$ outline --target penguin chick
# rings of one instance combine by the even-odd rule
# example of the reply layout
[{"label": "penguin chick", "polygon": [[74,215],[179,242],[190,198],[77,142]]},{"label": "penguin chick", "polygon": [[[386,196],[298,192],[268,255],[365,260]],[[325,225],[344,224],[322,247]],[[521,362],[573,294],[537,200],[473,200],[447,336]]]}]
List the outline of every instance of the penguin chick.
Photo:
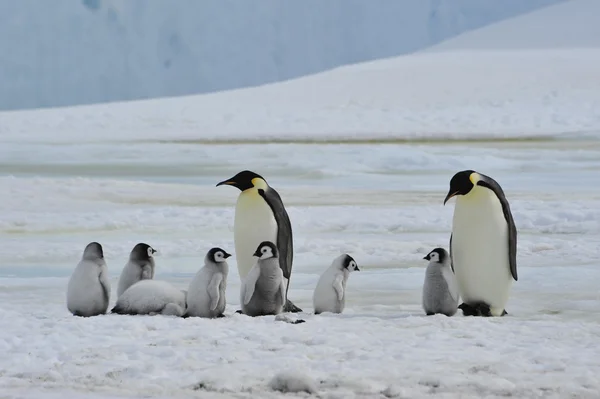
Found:
[{"label": "penguin chick", "polygon": [[137,243],[130,253],[128,262],[122,270],[118,283],[117,292],[117,297],[119,297],[131,286],[141,280],[154,279],[155,267],[154,255],[158,252],[146,243]]},{"label": "penguin chick", "polygon": [[229,268],[226,259],[232,255],[220,248],[216,247],[209,250],[204,259],[204,265],[196,274],[190,283],[187,293],[187,304],[186,317],[193,316],[209,318],[222,317],[226,306],[226,287]]},{"label": "penguin chick", "polygon": [[450,258],[448,252],[442,248],[434,248],[424,259],[430,261],[425,272],[425,277],[422,295],[422,306],[427,315],[431,315],[439,313],[449,316],[453,316],[457,312],[459,296],[457,283],[453,272],[450,265]]},{"label": "penguin chick", "polygon": [[111,287],[108,276],[107,266],[104,259],[102,246],[96,242],[91,242],[85,248],[82,258],[75,269],[69,280],[67,290],[67,308],[75,316],[89,317],[106,313],[109,303]]},{"label": "penguin chick", "polygon": [[243,314],[251,316],[276,315],[282,312],[284,304],[286,303],[286,284],[282,270],[279,265],[278,252],[277,248],[273,242],[267,241],[263,241],[259,245],[253,255],[259,258],[244,280],[241,286],[241,296],[240,300]]},{"label": "penguin chick", "polygon": [[346,285],[350,273],[354,271],[360,271],[354,259],[349,254],[342,254],[333,260],[332,264],[325,271],[321,276],[313,293],[313,305],[315,314],[319,314],[323,312],[342,313],[345,307],[346,293]]},{"label": "penguin chick", "polygon": [[116,303],[111,311],[112,313],[130,315],[153,315],[157,314],[181,316],[185,313],[186,305],[186,295],[184,291],[179,289],[168,282],[150,279],[141,280],[131,286],[118,298]]}]

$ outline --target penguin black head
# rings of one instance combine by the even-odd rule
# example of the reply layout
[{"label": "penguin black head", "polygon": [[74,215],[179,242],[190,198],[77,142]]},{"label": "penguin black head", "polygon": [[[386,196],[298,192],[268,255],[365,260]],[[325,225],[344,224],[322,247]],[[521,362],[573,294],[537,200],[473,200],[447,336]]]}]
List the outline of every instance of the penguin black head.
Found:
[{"label": "penguin black head", "polygon": [[221,263],[227,261],[225,260],[231,256],[231,255],[224,250],[220,248],[216,247],[210,249],[207,255],[210,260],[215,263]]},{"label": "penguin black head", "polygon": [[85,247],[83,255],[83,258],[88,259],[98,259],[98,258],[102,259],[103,257],[103,249],[102,245],[97,242],[91,242]]},{"label": "penguin black head", "polygon": [[450,188],[448,193],[444,201],[444,205],[451,198],[457,195],[465,195],[469,193],[475,185],[479,182],[481,178],[480,174],[472,170],[465,170],[457,173],[451,178],[450,183]]},{"label": "penguin black head", "polygon": [[261,176],[254,172],[248,170],[244,170],[229,179],[220,182],[215,186],[226,185],[230,185],[235,187],[242,191],[256,187],[264,189],[268,186],[267,185],[266,180]]},{"label": "penguin black head", "polygon": [[447,251],[443,248],[437,248],[433,249],[430,253],[426,255],[423,259],[433,262],[440,263],[445,263],[447,259],[448,255]]},{"label": "penguin black head", "polygon": [[149,260],[154,257],[154,256],[158,251],[153,248],[147,244],[143,243],[139,243],[135,245],[130,254],[130,259],[138,260],[141,261],[145,261]]},{"label": "penguin black head", "polygon": [[344,268],[351,272],[354,271],[360,271],[355,260],[349,255],[345,254],[343,261],[343,268]]},{"label": "penguin black head", "polygon": [[267,241],[263,241],[257,248],[257,249],[253,255],[254,256],[258,257],[261,259],[267,259],[273,257],[278,257],[278,252],[277,248],[273,242]]}]

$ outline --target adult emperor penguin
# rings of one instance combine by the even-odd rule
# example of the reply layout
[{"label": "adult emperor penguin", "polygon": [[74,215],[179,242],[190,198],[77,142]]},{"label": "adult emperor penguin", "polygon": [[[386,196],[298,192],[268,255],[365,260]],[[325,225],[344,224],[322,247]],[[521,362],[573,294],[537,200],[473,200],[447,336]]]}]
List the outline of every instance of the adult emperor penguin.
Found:
[{"label": "adult emperor penguin", "polygon": [[490,177],[472,170],[465,170],[457,173],[451,178],[449,191],[444,201],[444,205],[452,197],[457,196],[453,219],[452,232],[450,239],[450,248],[451,266],[455,273],[460,293],[463,303],[459,306],[465,316],[502,316],[506,314],[505,308],[512,284],[512,279],[518,281],[516,260],[517,244],[517,232],[509,204],[500,185]]},{"label": "adult emperor penguin", "polygon": [[251,171],[245,170],[231,178],[217,184],[217,186],[228,185],[238,188],[241,192],[238,198],[235,211],[234,232],[235,255],[239,274],[242,282],[256,262],[252,255],[261,242],[268,241],[275,243],[279,254],[279,265],[282,270],[286,285],[286,300],[283,312],[301,312],[302,310],[293,304],[287,297],[292,269],[293,255],[293,241],[291,224],[283,203],[277,191],[268,185],[263,177]]},{"label": "adult emperor penguin", "polygon": [[91,242],[85,247],[82,258],[75,269],[69,280],[67,290],[67,308],[74,316],[89,317],[106,313],[109,303],[111,288],[106,263],[104,259],[102,245],[96,242]]}]

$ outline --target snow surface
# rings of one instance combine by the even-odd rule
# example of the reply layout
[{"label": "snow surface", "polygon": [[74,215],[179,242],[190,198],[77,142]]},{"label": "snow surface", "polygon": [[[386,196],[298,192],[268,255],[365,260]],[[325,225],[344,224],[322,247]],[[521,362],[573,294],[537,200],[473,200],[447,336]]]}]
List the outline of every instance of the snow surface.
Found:
[{"label": "snow surface", "polygon": [[[0,114],[0,351],[0,393],[11,398],[244,398],[309,397],[307,392],[281,394],[272,387],[310,387],[322,398],[498,398],[599,398],[600,392],[600,138],[598,126],[598,72],[585,64],[598,58],[597,50],[547,49],[543,51],[462,52],[430,53],[354,66],[299,80],[254,89],[168,100]],[[226,318],[212,319],[109,315],[86,319],[72,317],[66,310],[65,285],[87,242],[102,242],[113,287],[133,245],[142,240],[160,250],[155,276],[185,290],[210,247],[219,246],[232,252],[234,206],[238,191],[214,184],[246,167],[262,174],[281,193],[294,227],[295,253],[289,298],[306,311],[298,316],[307,322],[293,325],[270,317],[252,318],[233,313],[239,308],[239,278],[234,258],[230,258]],[[420,301],[426,261],[421,258],[437,245],[447,248],[454,202],[442,206],[452,174],[469,167],[497,178],[507,194],[519,233],[518,249],[519,281],[515,282],[505,318],[424,317]],[[344,314],[311,315],[311,295],[321,272],[344,251],[354,256],[362,271],[349,280]],[[380,138],[391,141],[329,144],[276,143],[248,144],[233,142],[256,133],[274,134],[277,123],[282,130],[276,135],[293,139]],[[394,110],[394,103],[423,110],[420,128],[412,131],[402,123],[379,121],[383,109]],[[423,139],[436,132],[453,132],[454,142],[399,142],[401,138]],[[365,102],[327,113],[319,106],[346,98]],[[428,91],[416,91],[426,72],[452,72],[444,78],[431,73]],[[593,129],[584,135],[554,135],[567,127]],[[392,79],[404,73],[405,90],[396,90]],[[485,139],[511,135],[516,139],[467,141],[470,136]],[[554,93],[543,101],[535,96],[548,91]],[[437,69],[425,60],[447,63]],[[230,141],[222,144],[206,143],[213,138]],[[309,85],[327,75],[320,86]]]},{"label": "snow surface", "polygon": [[[600,389],[599,325],[600,197],[600,142],[594,141],[551,141],[467,144],[241,145],[124,144],[106,152],[107,144],[30,146],[28,157],[10,160],[10,176],[0,177],[0,191],[7,194],[2,202],[0,278],[0,347],[6,355],[0,359],[0,388],[16,398],[37,398],[57,392],[80,397],[279,397],[272,387],[274,377],[299,372],[299,380],[285,383],[314,384],[321,397],[383,397],[381,392],[399,397],[550,397],[596,397]],[[85,243],[95,238],[103,244],[113,286],[132,246],[141,239],[163,252],[157,260],[157,277],[185,290],[210,246],[233,248],[232,224],[236,190],[213,185],[247,165],[265,175],[286,202],[295,231],[295,262],[290,297],[307,312],[297,316],[307,321],[297,325],[274,321],[273,317],[251,319],[234,313],[239,307],[239,279],[233,259],[227,289],[227,318],[221,320],[179,319],[159,316],[149,317],[104,316],[85,320],[69,316],[65,306],[65,285]],[[447,247],[453,205],[442,206],[452,172],[471,167],[498,178],[508,195],[519,231],[519,277],[508,305],[509,316],[499,319],[424,317],[419,303],[426,262],[421,258],[437,245]],[[361,272],[348,282],[346,311],[341,315],[311,316],[311,295],[320,274],[341,252],[349,252],[361,266]],[[101,163],[88,164],[82,155],[106,151]],[[137,150],[134,159],[125,155]]]},{"label": "snow surface", "polygon": [[32,108],[191,94],[249,86],[293,78],[346,64],[403,54],[425,47],[465,31],[561,1],[553,0],[406,0],[400,1],[371,0],[368,4],[361,0],[345,0],[286,2],[267,0],[257,2],[179,0],[175,3],[143,0],[56,0],[52,1],[21,0],[0,2],[0,109]]}]

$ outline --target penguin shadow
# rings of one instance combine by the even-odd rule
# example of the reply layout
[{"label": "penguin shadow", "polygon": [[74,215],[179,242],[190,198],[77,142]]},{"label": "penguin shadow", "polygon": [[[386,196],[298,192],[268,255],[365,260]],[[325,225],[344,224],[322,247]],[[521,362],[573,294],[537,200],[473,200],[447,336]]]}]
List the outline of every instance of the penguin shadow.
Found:
[{"label": "penguin shadow", "polygon": [[[277,315],[275,315],[275,321],[280,321],[285,322],[289,324],[301,324],[306,322],[306,320],[302,319],[295,319],[295,320],[288,317],[286,313],[281,313]],[[268,316],[272,316],[273,315],[253,316],[249,316],[245,314],[244,314],[242,310],[236,310],[232,316],[238,314],[253,318]]]}]

